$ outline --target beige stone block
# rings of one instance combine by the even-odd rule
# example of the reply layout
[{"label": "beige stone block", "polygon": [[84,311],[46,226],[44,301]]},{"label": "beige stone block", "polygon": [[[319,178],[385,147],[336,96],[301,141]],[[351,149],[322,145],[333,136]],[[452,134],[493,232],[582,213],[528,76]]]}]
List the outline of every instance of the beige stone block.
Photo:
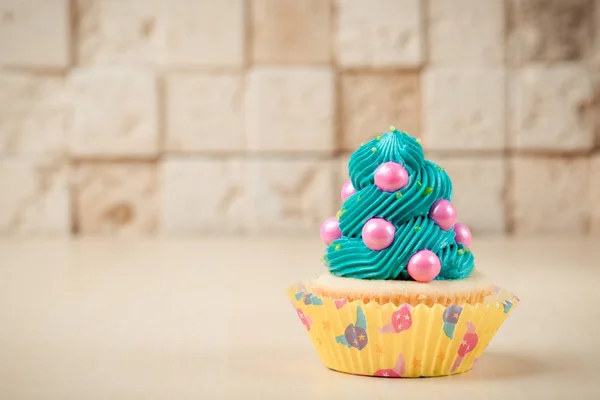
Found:
[{"label": "beige stone block", "polygon": [[550,66],[531,66],[518,71],[510,77],[509,97],[510,101],[509,120],[509,137],[512,147],[519,149],[574,150],[590,149],[593,145],[594,125],[594,96],[591,79],[584,67],[577,64],[572,63]]},{"label": "beige stone block", "polygon": [[318,235],[319,229],[323,221],[329,217],[334,216],[339,202],[334,197],[338,189],[334,187],[335,179],[335,167],[331,161],[304,160],[297,159],[289,160],[272,160],[264,159],[251,162],[249,166],[251,189],[251,201],[255,220],[249,228],[252,233],[280,234],[307,234]]},{"label": "beige stone block", "polygon": [[66,134],[69,126],[70,116],[70,106],[68,92],[63,78],[50,76],[38,76],[27,74],[6,72],[0,74],[0,156],[29,155],[58,155],[64,153],[66,146]]},{"label": "beige stone block", "polygon": [[[585,102],[583,115],[590,118],[588,119],[593,126],[594,133],[593,136],[594,146],[596,149],[600,149],[600,57],[598,63],[589,67],[588,71],[590,72],[592,83],[592,90],[593,92],[590,103]],[[598,6],[600,9],[600,2]],[[600,53],[600,47],[598,52]]]},{"label": "beige stone block", "polygon": [[69,235],[71,225],[70,212],[68,169],[63,160],[55,159],[37,158],[36,160],[16,159],[8,159],[0,160],[0,235],[11,235],[32,234],[39,235]]},{"label": "beige stone block", "polygon": [[440,0],[430,0],[428,6],[427,24],[428,28],[429,58],[430,62],[436,65],[502,65],[504,57],[504,0],[456,0],[452,1]]},{"label": "beige stone block", "polygon": [[253,211],[248,202],[248,174],[246,160],[228,158],[222,159],[201,158],[197,159],[168,159],[163,162],[161,170],[162,204],[162,228],[165,233],[173,235],[190,234],[223,233],[242,233],[246,231],[249,223],[252,219]]},{"label": "beige stone block", "polygon": [[334,149],[334,80],[331,68],[257,68],[250,71],[247,91],[245,97],[245,116],[248,148],[252,151],[329,152]]},{"label": "beige stone block", "polygon": [[589,160],[585,158],[576,158],[570,159],[542,157],[516,157],[511,163],[512,185],[508,188],[509,208],[514,232],[519,235],[544,234],[581,234],[585,232],[588,222],[589,211],[588,198]]},{"label": "beige stone block", "polygon": [[586,54],[591,42],[593,10],[593,0],[507,0],[507,44],[508,48],[507,53],[508,60],[518,64],[533,61],[561,61],[582,59]]},{"label": "beige stone block", "polygon": [[79,234],[86,235],[146,235],[154,233],[157,227],[158,211],[158,187],[156,165],[151,163],[93,163],[80,165],[76,168],[74,193],[76,226]]},{"label": "beige stone block", "polygon": [[393,73],[346,73],[341,77],[342,97],[342,143],[343,149],[353,151],[361,144],[388,130],[391,125],[414,136],[420,136],[420,89],[419,74],[415,72],[395,72]]},{"label": "beige stone block", "polygon": [[87,65],[94,64],[153,64],[159,61],[164,49],[164,20],[161,0],[76,0],[76,7],[77,59],[79,64]]},{"label": "beige stone block", "polygon": [[177,152],[238,151],[244,149],[244,131],[242,109],[244,82],[241,74],[176,74],[167,77],[167,129],[166,146],[168,151]]},{"label": "beige stone block", "polygon": [[70,42],[70,21],[69,0],[2,0],[0,4],[0,65],[29,67],[34,68],[63,68],[69,66],[71,57]]},{"label": "beige stone block", "polygon": [[344,183],[350,180],[348,165],[350,159],[351,153],[346,153],[336,157],[334,162],[336,170],[335,175],[336,173],[335,187],[337,191],[334,193],[339,194],[340,201],[341,199],[341,189]]},{"label": "beige stone block", "polygon": [[135,157],[152,156],[158,152],[156,82],[154,74],[148,71],[122,68],[98,68],[75,70],[70,76],[71,89],[73,93],[74,105],[73,129],[70,135],[69,145],[71,153],[77,156],[130,156]]},{"label": "beige stone block", "polygon": [[600,236],[600,154],[596,154],[592,157],[591,164],[591,172],[589,177],[590,191],[590,203],[589,201],[591,215],[590,228],[592,235]]},{"label": "beige stone block", "polygon": [[333,184],[332,188],[333,198],[333,205],[336,211],[340,209],[342,204],[341,193],[341,189],[344,184],[350,179],[349,175],[348,164],[351,154],[352,153],[344,153],[337,156],[330,161],[332,165],[333,171]]},{"label": "beige stone block", "polygon": [[167,5],[164,17],[166,22],[166,34],[165,38],[166,56],[166,64],[170,66],[231,67],[240,67],[244,64],[245,10],[245,0],[170,0]]},{"label": "beige stone block", "polygon": [[413,67],[421,65],[423,61],[423,47],[421,6],[419,0],[337,0],[338,22],[336,37],[336,53],[339,64],[345,67],[362,67],[366,66],[383,67],[399,66],[404,67]]},{"label": "beige stone block", "polygon": [[251,3],[252,37],[252,58],[254,63],[279,63],[283,64],[304,63],[325,63],[330,61],[331,11],[331,4],[329,0],[256,0]]},{"label": "beige stone block", "polygon": [[426,69],[422,77],[423,121],[423,142],[426,149],[439,150],[495,150],[504,148],[505,134],[505,72],[503,68],[487,67],[478,67],[468,68],[458,67],[450,68],[439,67]]},{"label": "beige stone block", "polygon": [[427,158],[444,168],[452,180],[453,188],[453,197],[452,201],[457,211],[458,221],[467,225],[474,234],[502,233],[506,232],[506,218],[503,194],[505,190],[506,176],[506,166],[505,161],[501,155],[476,155],[466,157],[435,155]]},{"label": "beige stone block", "polygon": [[590,55],[593,65],[598,69],[600,69],[600,0],[594,0],[594,14],[592,26],[594,27],[593,38]]}]

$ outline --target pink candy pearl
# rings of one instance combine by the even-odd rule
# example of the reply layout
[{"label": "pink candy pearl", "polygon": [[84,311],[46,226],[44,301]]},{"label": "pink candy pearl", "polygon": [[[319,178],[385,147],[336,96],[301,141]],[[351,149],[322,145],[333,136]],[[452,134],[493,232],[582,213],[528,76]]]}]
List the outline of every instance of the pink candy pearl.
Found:
[{"label": "pink candy pearl", "polygon": [[394,192],[406,186],[409,179],[407,171],[402,165],[392,162],[387,162],[380,165],[375,172],[374,177],[374,181],[376,186],[383,191],[388,192]]},{"label": "pink candy pearl", "polygon": [[350,180],[348,180],[348,181],[344,183],[341,189],[341,195],[342,201],[344,201],[349,197],[355,193],[356,193],[356,191],[353,186]]},{"label": "pink candy pearl", "polygon": [[365,244],[370,249],[378,251],[389,247],[393,241],[396,230],[392,224],[384,219],[378,218],[372,218],[364,224],[362,231],[362,237]]},{"label": "pink candy pearl", "polygon": [[467,247],[469,246],[472,240],[472,235],[470,229],[464,224],[460,223],[456,223],[454,226],[455,238],[456,242],[460,243]]},{"label": "pink candy pearl", "polygon": [[441,268],[440,260],[434,253],[429,250],[420,250],[413,255],[410,259],[407,266],[407,272],[415,281],[422,282],[429,282],[439,275]]},{"label": "pink candy pearl", "polygon": [[429,215],[434,221],[441,229],[446,230],[450,229],[454,224],[456,220],[456,211],[453,205],[449,201],[441,199],[435,202],[431,207]]},{"label": "pink candy pearl", "polygon": [[334,217],[330,217],[323,223],[320,229],[320,236],[323,242],[328,246],[333,240],[338,239],[342,236],[339,227],[339,221]]}]

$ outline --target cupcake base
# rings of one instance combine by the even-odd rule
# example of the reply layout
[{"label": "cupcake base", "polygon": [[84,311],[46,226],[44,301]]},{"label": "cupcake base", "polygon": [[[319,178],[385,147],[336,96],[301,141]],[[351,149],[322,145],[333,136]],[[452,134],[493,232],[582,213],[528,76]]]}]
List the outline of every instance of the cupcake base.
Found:
[{"label": "cupcake base", "polygon": [[313,292],[324,297],[345,298],[350,301],[359,300],[365,303],[372,301],[382,304],[391,303],[396,305],[407,304],[415,305],[424,304],[431,306],[438,304],[447,306],[452,305],[474,304],[482,303],[486,297],[492,293],[493,285],[491,280],[474,269],[468,278],[452,281],[433,281],[426,284],[414,281],[390,280],[367,280],[339,277],[326,273],[310,283]]},{"label": "cupcake base", "polygon": [[457,305],[395,304],[390,302],[383,304],[373,301],[353,300],[316,295],[309,283],[291,286],[287,291],[300,320],[325,367],[341,372],[359,375],[387,377],[428,377],[450,375],[468,371],[482,354],[494,335],[519,301],[517,297],[508,291],[496,288],[481,303]]}]

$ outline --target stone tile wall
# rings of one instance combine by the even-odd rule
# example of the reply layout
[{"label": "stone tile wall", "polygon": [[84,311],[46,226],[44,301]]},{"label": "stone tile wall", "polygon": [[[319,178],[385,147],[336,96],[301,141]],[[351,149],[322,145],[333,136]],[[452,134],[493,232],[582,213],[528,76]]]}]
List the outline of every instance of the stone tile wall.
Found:
[{"label": "stone tile wall", "polygon": [[11,0],[0,0],[0,235],[76,235],[315,234],[322,220],[334,214],[339,206],[339,188],[345,180],[348,155],[355,147],[393,125],[421,138],[428,156],[445,167],[453,177],[458,215],[475,233],[527,235],[540,234],[600,235],[600,0]]}]

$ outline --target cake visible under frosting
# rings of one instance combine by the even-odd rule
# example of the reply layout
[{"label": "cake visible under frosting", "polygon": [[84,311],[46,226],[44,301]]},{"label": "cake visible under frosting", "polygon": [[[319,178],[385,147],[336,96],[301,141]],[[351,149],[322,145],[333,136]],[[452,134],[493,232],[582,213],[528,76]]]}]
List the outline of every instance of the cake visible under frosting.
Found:
[{"label": "cake visible under frosting", "polygon": [[478,271],[474,270],[467,278],[449,281],[434,281],[424,284],[419,282],[402,280],[369,280],[338,277],[326,272],[316,279],[310,282],[311,289],[314,293],[335,298],[346,298],[350,300],[374,300],[383,304],[390,302],[397,304],[409,303],[413,305],[421,303],[431,305],[436,304],[449,305],[454,304],[461,305],[466,303],[475,304],[479,303],[492,292],[493,285],[492,281]]},{"label": "cake visible under frosting", "polygon": [[413,293],[426,294],[456,292],[470,292],[482,289],[489,289],[492,285],[492,281],[477,270],[474,270],[467,278],[458,280],[446,281],[433,281],[426,284],[414,281],[396,280],[368,280],[338,277],[330,273],[324,273],[312,282],[318,287],[357,293],[366,292],[391,293]]}]

